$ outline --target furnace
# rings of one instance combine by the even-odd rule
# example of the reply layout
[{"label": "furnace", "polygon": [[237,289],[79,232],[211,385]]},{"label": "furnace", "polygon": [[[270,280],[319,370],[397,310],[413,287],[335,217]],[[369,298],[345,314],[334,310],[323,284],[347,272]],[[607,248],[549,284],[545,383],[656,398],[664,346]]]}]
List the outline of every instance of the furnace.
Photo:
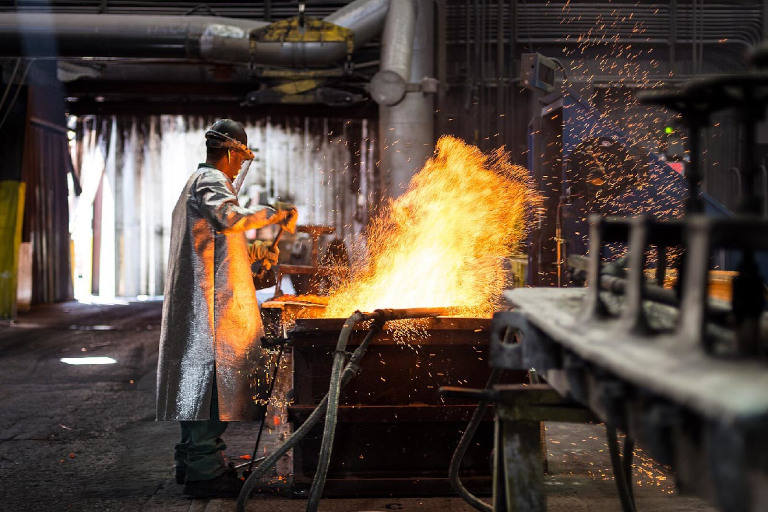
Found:
[{"label": "furnace", "polygon": [[[372,340],[362,361],[360,371],[341,392],[336,433],[324,496],[378,495],[417,496],[453,494],[448,478],[448,469],[453,452],[477,404],[471,400],[444,400],[437,392],[441,386],[483,387],[490,373],[488,355],[490,318],[437,317],[387,322],[383,331]],[[285,301],[272,301],[262,304],[262,314],[270,332],[286,332],[292,351],[291,362],[294,400],[288,407],[288,418],[294,432],[304,423],[328,391],[335,346],[345,318],[321,318],[323,305],[303,303],[300,297]],[[464,460],[460,477],[467,487],[476,493],[491,493],[491,453],[493,441],[493,415],[489,413],[484,419]],[[308,490],[317,469],[324,425],[318,424],[294,447],[294,493],[301,495]],[[368,326],[362,322],[354,329],[347,346],[349,352],[359,347],[368,332]],[[524,382],[526,372],[517,372],[510,376],[512,382]]]}]

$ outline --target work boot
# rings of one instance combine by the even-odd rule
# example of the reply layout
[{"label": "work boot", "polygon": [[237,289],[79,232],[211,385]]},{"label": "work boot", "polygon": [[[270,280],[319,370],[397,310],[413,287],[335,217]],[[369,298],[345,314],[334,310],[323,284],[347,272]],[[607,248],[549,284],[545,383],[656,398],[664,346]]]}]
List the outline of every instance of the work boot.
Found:
[{"label": "work boot", "polygon": [[238,478],[237,471],[230,467],[222,474],[212,479],[207,480],[193,481],[186,480],[183,490],[183,494],[198,498],[236,498],[239,494],[244,482]]}]

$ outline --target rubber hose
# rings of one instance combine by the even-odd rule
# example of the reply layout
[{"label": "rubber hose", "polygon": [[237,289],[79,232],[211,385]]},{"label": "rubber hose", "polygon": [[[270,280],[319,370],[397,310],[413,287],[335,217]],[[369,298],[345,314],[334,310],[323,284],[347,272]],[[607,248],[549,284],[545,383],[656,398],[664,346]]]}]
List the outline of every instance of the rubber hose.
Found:
[{"label": "rubber hose", "polygon": [[619,451],[619,444],[616,429],[606,424],[606,431],[611,461],[620,501],[623,512],[636,512],[635,505],[629,485],[627,481],[627,473],[621,459]]},{"label": "rubber hose", "polygon": [[307,420],[274,452],[266,458],[262,462],[249,476],[239,494],[237,504],[237,512],[244,512],[245,503],[256,485],[273,465],[302,439],[322,418],[327,406],[328,395],[326,395],[311,414]]},{"label": "rubber hose", "polygon": [[[346,321],[338,342],[334,356],[334,362],[329,389],[328,407],[326,411],[326,420],[317,469],[310,491],[306,512],[317,512],[320,500],[324,487],[331,456],[337,421],[338,407],[341,386],[339,382],[339,367],[346,354],[345,350],[348,339],[357,322],[373,319],[374,323],[369,334],[364,342],[357,349],[350,360],[348,367],[358,364],[364,353],[373,334],[377,333],[386,321],[411,318],[434,317],[447,312],[448,308],[413,308],[409,309],[378,309],[369,314],[357,312]],[[345,336],[344,329],[348,330]]]},{"label": "rubber hose", "polygon": [[[263,461],[251,474],[246,481],[238,497],[237,512],[244,512],[245,503],[256,485],[265,475],[268,470],[283,456],[300,441],[304,438],[307,434],[323,417],[326,411],[329,397],[327,393],[321,401],[303,424],[274,452],[266,458]],[[354,376],[357,371],[351,368],[352,364],[348,364],[344,369],[342,380],[342,387],[346,385]]]},{"label": "rubber hose", "polygon": [[[459,474],[460,467],[467,450],[484,416],[489,404],[489,400],[481,400],[478,404],[458,445],[452,456],[449,468],[449,477],[450,483],[454,491],[472,507],[482,512],[493,512],[493,507],[472,494],[464,487],[460,479]],[[490,390],[498,383],[503,372],[502,369],[494,368],[485,386],[485,390]]]},{"label": "rubber hose", "polygon": [[627,489],[629,496],[633,503],[633,507],[635,507],[633,491],[632,469],[635,441],[628,436],[625,439],[622,459],[625,476],[627,483]]},{"label": "rubber hose", "polygon": [[328,394],[328,405],[326,410],[324,432],[316,471],[310,491],[306,511],[313,511],[317,509],[329,466],[337,419],[342,371],[346,356],[345,350],[349,337],[354,329],[355,324],[365,319],[366,315],[356,311],[345,323],[335,349]]}]

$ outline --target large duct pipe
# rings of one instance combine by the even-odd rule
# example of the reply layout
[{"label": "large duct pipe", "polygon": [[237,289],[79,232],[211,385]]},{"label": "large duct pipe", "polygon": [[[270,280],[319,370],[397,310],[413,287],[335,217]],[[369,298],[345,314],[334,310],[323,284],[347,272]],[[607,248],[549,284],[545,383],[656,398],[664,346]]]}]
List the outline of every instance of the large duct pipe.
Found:
[{"label": "large duct pipe", "polygon": [[[380,105],[379,138],[382,173],[384,177],[386,194],[393,198],[399,196],[404,191],[413,175],[419,170],[434,151],[434,94],[418,91],[406,92],[400,102],[391,106],[384,104]],[[408,82],[418,84],[425,78],[432,78],[434,65],[433,21],[434,11],[433,0],[411,0],[406,3],[414,5],[416,14],[414,27],[413,46]],[[385,29],[385,33],[404,35],[396,30],[389,30]],[[391,41],[384,41],[385,46],[395,44]]]},{"label": "large duct pipe", "polygon": [[[183,59],[245,64],[274,65],[285,67],[323,67],[343,59],[347,53],[347,45],[343,42],[265,42],[254,40],[251,48],[251,33],[267,27],[269,22],[227,18],[196,16],[131,16],[100,14],[93,15],[8,13],[0,15],[0,56],[31,57],[98,57]],[[356,0],[324,20],[352,30],[356,48],[364,44],[380,33],[389,4],[389,0]]]},{"label": "large duct pipe", "polygon": [[363,1],[357,0],[348,4],[334,13],[327,16],[324,21],[352,30],[354,33],[354,40],[355,48],[359,48],[374,38],[381,34],[383,25],[390,5],[390,0],[367,0]]},{"label": "large duct pipe", "polygon": [[82,57],[157,58],[231,61],[236,62],[249,62],[249,32],[268,26],[266,22],[196,16],[183,17],[161,16],[132,16],[101,14],[84,15],[74,14],[47,14],[8,13],[0,15],[0,55],[5,56],[30,57]]},{"label": "large duct pipe", "polygon": [[380,70],[371,80],[369,92],[374,101],[380,104],[389,106],[394,105],[401,101],[406,91],[407,84],[410,79],[416,18],[415,6],[412,0],[391,0],[391,5],[386,18],[381,44]]}]

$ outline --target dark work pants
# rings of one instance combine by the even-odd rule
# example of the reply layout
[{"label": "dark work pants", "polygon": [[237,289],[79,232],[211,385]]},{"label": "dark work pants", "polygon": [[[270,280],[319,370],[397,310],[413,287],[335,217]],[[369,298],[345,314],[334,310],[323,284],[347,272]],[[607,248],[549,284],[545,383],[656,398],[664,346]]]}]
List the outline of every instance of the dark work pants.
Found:
[{"label": "dark work pants", "polygon": [[219,420],[217,391],[214,376],[214,383],[212,391],[210,419],[198,421],[181,421],[181,441],[175,445],[175,457],[176,471],[186,472],[186,481],[199,481],[212,479],[224,473],[225,469],[223,450],[227,447],[221,437],[229,424]]}]

